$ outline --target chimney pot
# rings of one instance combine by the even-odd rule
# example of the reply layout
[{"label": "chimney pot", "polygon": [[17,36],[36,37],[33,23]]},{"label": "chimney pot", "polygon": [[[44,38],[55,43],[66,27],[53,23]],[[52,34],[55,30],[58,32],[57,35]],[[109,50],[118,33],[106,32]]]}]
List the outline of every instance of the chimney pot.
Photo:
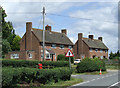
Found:
[{"label": "chimney pot", "polygon": [[67,30],[66,29],[62,29],[61,32],[62,33],[66,35],[67,35]]},{"label": "chimney pot", "polygon": [[51,32],[51,26],[47,25],[45,28],[45,30]]},{"label": "chimney pot", "polygon": [[93,39],[93,35],[89,35],[89,39]]},{"label": "chimney pot", "polygon": [[102,37],[98,37],[98,40],[102,41]]}]

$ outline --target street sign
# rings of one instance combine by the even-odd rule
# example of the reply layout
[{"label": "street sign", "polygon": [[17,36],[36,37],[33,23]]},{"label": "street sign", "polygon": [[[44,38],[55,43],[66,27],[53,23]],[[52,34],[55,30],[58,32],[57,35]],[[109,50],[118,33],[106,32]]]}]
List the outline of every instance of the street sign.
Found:
[{"label": "street sign", "polygon": [[73,57],[74,56],[71,50],[69,48],[65,56],[68,57]]},{"label": "street sign", "polygon": [[71,50],[69,48],[65,56],[68,57],[69,57],[69,66],[71,70],[71,61],[70,57],[73,57],[74,56]]}]

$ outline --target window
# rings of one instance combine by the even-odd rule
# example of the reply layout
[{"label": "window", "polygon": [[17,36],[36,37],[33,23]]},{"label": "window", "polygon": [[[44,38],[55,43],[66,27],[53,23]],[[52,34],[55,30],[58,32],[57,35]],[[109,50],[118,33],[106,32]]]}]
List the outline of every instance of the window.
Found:
[{"label": "window", "polygon": [[46,58],[49,59],[49,54],[46,54]]},{"label": "window", "polygon": [[103,59],[103,56],[99,57],[102,59]]},{"label": "window", "polygon": [[19,58],[19,54],[11,54],[11,59],[15,59]]},{"label": "window", "polygon": [[100,52],[102,53],[103,51],[101,48]]},{"label": "window", "polygon": [[92,52],[92,48],[90,48],[90,52]]},{"label": "window", "polygon": [[43,54],[41,54],[41,58],[43,58]]},{"label": "window", "polygon": [[63,49],[64,49],[64,45],[60,45],[60,48]]},{"label": "window", "polygon": [[54,44],[51,45],[52,48],[56,48],[56,45]]},{"label": "window", "polygon": [[96,52],[98,52],[98,49],[95,49]]},{"label": "window", "polygon": [[68,46],[69,49],[72,49],[72,46]]},{"label": "window", "polygon": [[30,52],[29,57],[30,58],[32,58],[32,54]]},{"label": "window", "polygon": [[105,50],[105,53],[107,53],[107,50]]}]

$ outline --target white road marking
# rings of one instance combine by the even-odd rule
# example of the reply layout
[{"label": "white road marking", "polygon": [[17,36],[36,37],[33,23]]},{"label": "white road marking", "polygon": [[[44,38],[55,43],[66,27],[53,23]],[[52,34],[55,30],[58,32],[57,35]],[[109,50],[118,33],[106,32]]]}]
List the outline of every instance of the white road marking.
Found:
[{"label": "white road marking", "polygon": [[112,87],[118,84],[119,83],[120,83],[120,80],[119,82],[118,82],[117,82],[113,84],[109,87],[108,88]]},{"label": "white road marking", "polygon": [[[93,81],[101,79],[108,77],[115,75],[116,75],[118,74],[113,74],[111,75],[107,75],[99,78],[93,79],[92,80],[83,82],[75,85],[71,86],[72,87],[80,85]],[[70,88],[70,87],[69,86],[69,88]]]},{"label": "white road marking", "polygon": [[[89,81],[85,81],[87,82],[83,82],[72,86],[71,87],[80,85],[86,83],[91,82]],[[69,88],[70,88],[70,87],[69,86]]]}]

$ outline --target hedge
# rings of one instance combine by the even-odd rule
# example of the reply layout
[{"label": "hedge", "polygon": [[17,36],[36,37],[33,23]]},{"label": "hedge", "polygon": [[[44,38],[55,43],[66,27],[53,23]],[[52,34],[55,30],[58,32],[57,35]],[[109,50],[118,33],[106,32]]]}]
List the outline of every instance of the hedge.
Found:
[{"label": "hedge", "polygon": [[30,60],[32,61],[28,60],[12,60],[6,59],[8,60],[3,59],[5,60],[2,60],[2,67],[8,66],[15,67],[37,67],[38,65],[38,63],[40,63],[44,66],[48,66],[59,67],[68,67],[69,66],[69,62],[67,61],[39,61],[35,60],[37,61]]},{"label": "hedge", "polygon": [[65,69],[65,67],[52,69],[40,69],[32,68],[34,69],[28,68],[14,68],[8,67],[10,68],[4,67],[3,66],[2,81],[2,86],[8,88],[9,86],[9,88],[11,87],[12,88],[16,86],[18,85],[16,84],[26,83],[30,84],[31,83],[37,82],[41,84],[46,84],[50,82],[58,82],[60,80],[65,80],[63,81],[68,80],[70,80],[71,76],[71,72],[69,68],[66,67]]},{"label": "hedge", "polygon": [[99,71],[101,69],[103,71],[107,70],[106,69],[104,61],[103,61],[98,58],[90,59],[92,58],[86,58],[84,59],[78,64],[76,68],[78,73],[88,72]]},{"label": "hedge", "polygon": [[[60,54],[57,56],[57,60],[60,61],[69,61],[69,57],[65,57],[65,55],[61,54]],[[70,57],[71,61],[71,63],[74,63],[74,57]]]}]

